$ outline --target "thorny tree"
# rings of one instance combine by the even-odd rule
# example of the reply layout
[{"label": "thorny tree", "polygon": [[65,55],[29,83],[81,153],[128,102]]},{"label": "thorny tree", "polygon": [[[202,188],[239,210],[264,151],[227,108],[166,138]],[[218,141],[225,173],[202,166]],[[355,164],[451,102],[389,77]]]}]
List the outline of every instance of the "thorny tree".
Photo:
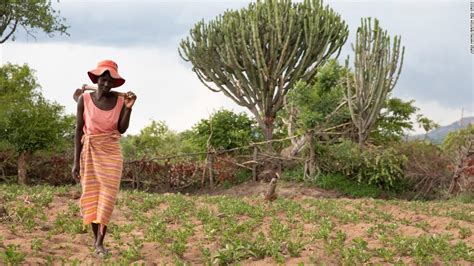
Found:
[{"label": "thorny tree", "polygon": [[[289,1],[268,1],[258,1],[238,11],[230,10],[207,23],[200,21],[190,30],[190,36],[182,40],[179,51],[182,58],[192,63],[194,72],[206,87],[215,92],[221,92],[238,104],[249,109],[255,117],[259,126],[262,130],[266,140],[271,140],[273,136],[274,122],[277,112],[282,108],[284,96],[290,91],[298,80],[310,81],[326,61],[334,54],[338,54],[348,35],[348,27],[338,14],[320,1],[315,0],[296,3]],[[272,150],[271,143],[266,148]]]}]

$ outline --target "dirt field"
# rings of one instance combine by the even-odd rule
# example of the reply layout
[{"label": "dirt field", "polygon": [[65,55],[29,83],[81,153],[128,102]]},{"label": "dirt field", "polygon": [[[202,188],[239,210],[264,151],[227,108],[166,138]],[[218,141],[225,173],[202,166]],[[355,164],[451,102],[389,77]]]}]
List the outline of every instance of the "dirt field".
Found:
[{"label": "dirt field", "polygon": [[154,194],[121,190],[105,242],[111,253],[105,260],[92,256],[92,233],[89,227],[83,232],[77,203],[80,196],[80,187],[55,187],[41,186],[24,188],[14,185],[0,185],[0,245],[1,263],[38,264],[71,264],[134,263],[150,265],[198,265],[209,264],[274,265],[353,264],[369,263],[384,264],[430,264],[445,263],[467,265],[474,263],[474,204],[454,202],[415,202],[366,199],[346,199],[337,193],[315,188],[304,188],[301,184],[284,182],[280,183],[277,191],[280,198],[271,203],[265,203],[260,195],[267,188],[265,183],[249,182],[227,189],[218,189],[208,195]]}]

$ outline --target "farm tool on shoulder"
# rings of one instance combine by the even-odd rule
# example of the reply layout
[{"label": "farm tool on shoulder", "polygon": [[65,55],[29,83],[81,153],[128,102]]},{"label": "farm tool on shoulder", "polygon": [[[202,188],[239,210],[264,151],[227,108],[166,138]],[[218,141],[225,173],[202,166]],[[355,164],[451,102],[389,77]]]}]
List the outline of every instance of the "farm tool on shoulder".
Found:
[{"label": "farm tool on shoulder", "polygon": [[[73,99],[77,102],[80,95],[82,95],[86,90],[95,91],[97,90],[97,87],[95,86],[89,85],[87,84],[83,84],[81,88],[76,89],[73,95]],[[119,96],[128,97],[127,93],[121,92],[116,92]]]}]

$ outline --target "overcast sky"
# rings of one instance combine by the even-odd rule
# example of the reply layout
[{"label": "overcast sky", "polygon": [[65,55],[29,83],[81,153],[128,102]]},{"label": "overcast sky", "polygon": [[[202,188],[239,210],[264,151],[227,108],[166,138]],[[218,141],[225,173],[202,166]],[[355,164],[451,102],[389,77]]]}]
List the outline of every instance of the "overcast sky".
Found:
[{"label": "overcast sky", "polygon": [[[65,106],[68,113],[75,113],[75,103],[71,96],[75,88],[85,83],[91,84],[86,72],[95,67],[98,61],[111,58],[118,63],[120,73],[127,81],[118,91],[134,91],[138,96],[128,133],[137,133],[152,120],[163,120],[174,130],[181,131],[189,128],[198,121],[221,107],[239,112],[245,110],[220,93],[213,93],[201,84],[191,70],[191,66],[178,56],[179,41],[185,37],[196,22],[202,19],[209,21],[227,9],[235,9],[247,6],[250,1],[63,1],[53,3],[70,26],[70,36],[57,36],[50,38],[38,32],[36,41],[19,30],[14,42],[10,41],[0,46],[1,63],[11,62],[18,64],[27,63],[33,68],[47,98],[56,101]],[[382,27],[392,35],[401,35],[406,51],[401,75],[393,94],[405,100],[413,99],[423,114],[443,125],[459,120],[463,107],[465,116],[474,115],[474,95],[473,91],[474,57],[470,52],[470,38],[469,1],[458,0],[442,1],[348,1],[324,1],[340,14],[349,26],[349,38],[339,57],[341,64],[348,55],[353,56],[349,45],[355,41],[355,32],[360,23],[360,18],[369,16],[379,18]]]}]

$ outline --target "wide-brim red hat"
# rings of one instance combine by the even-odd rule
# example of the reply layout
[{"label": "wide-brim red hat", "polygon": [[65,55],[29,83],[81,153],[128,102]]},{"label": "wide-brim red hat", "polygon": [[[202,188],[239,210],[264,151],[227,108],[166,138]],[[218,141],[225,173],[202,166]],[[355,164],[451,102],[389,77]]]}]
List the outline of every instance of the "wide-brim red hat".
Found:
[{"label": "wide-brim red hat", "polygon": [[125,83],[125,79],[124,79],[119,75],[118,70],[118,66],[114,61],[110,60],[105,60],[98,63],[97,68],[92,70],[88,71],[88,75],[93,83],[96,84],[98,80],[98,77],[102,75],[105,71],[109,71],[110,76],[114,79],[114,83],[113,88],[118,87],[124,84]]}]

